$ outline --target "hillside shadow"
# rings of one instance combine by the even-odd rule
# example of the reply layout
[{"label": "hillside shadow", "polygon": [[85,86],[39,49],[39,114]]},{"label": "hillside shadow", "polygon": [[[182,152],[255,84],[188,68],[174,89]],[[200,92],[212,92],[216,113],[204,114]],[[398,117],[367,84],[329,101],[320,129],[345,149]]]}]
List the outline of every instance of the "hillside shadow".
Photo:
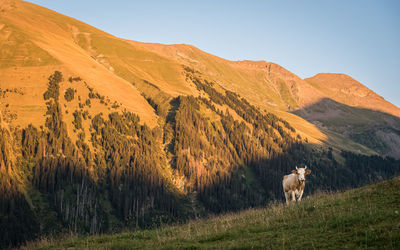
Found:
[{"label": "hillside shadow", "polygon": [[[400,161],[392,158],[385,158],[375,155],[365,155],[357,154],[347,151],[343,151],[339,154],[344,158],[344,163],[339,163],[332,154],[332,149],[320,150],[312,149],[304,144],[294,143],[283,153],[271,158],[263,158],[249,161],[245,166],[237,166],[223,182],[213,184],[205,187],[203,191],[208,197],[203,197],[199,193],[199,200],[211,211],[215,213],[234,211],[256,207],[264,207],[273,202],[284,202],[285,200],[282,184],[283,176],[290,174],[297,167],[306,167],[312,171],[306,178],[306,186],[303,198],[320,191],[327,192],[336,192],[358,187],[392,178],[400,174]],[[244,176],[243,171],[250,171],[254,173],[251,186],[248,183],[248,175]]]},{"label": "hillside shadow", "polygon": [[[233,168],[228,177],[222,181],[210,184],[203,189],[204,198],[199,193],[199,200],[214,213],[233,211],[254,207],[264,206],[271,202],[284,201],[284,195],[282,185],[283,176],[291,173],[296,166],[301,167],[307,166],[313,172],[307,177],[304,197],[321,190],[331,192],[349,189],[388,179],[400,174],[400,161],[390,157],[385,158],[379,155],[387,155],[400,158],[400,128],[400,118],[383,112],[362,108],[353,107],[339,103],[326,97],[316,104],[291,112],[318,126],[327,139],[323,141],[329,147],[323,147],[314,144],[292,143],[279,154],[275,154],[270,157],[264,157],[248,160],[244,166],[240,165]],[[249,171],[253,173],[251,182],[249,185]],[[381,154],[376,155],[375,151]]]},{"label": "hillside shadow", "polygon": [[390,156],[399,159],[400,157],[400,118],[384,112],[363,108],[349,106],[335,101],[329,98],[324,98],[312,105],[290,112],[314,124],[329,138],[324,142],[332,146],[355,151],[361,153],[371,153],[365,148],[360,147],[348,140],[342,139],[349,139],[366,147],[382,155]]}]

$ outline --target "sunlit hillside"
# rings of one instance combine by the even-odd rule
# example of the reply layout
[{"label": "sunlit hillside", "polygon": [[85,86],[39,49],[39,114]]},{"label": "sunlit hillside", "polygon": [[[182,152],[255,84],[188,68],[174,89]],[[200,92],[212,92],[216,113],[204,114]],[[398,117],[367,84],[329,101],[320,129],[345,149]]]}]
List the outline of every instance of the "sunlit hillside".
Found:
[{"label": "sunlit hillside", "polygon": [[[33,91],[26,91],[23,106],[10,96],[10,100],[4,101],[10,104],[9,109],[17,114],[16,124],[24,125],[33,120],[38,125],[43,122],[40,113],[44,111],[44,103],[38,103],[37,94],[44,89],[43,79],[56,69],[63,70],[71,75],[79,76],[98,92],[114,101],[121,103],[121,107],[138,114],[149,126],[155,126],[157,118],[151,108],[141,95],[140,83],[134,87],[132,83],[147,81],[157,86],[164,92],[174,97],[180,94],[198,96],[198,91],[185,77],[183,66],[189,67],[200,72],[206,77],[226,89],[240,94],[258,107],[283,116],[312,143],[321,144],[327,143],[332,147],[372,153],[376,148],[370,146],[371,150],[349,141],[334,133],[326,133],[317,122],[305,116],[306,121],[285,113],[303,109],[317,104],[326,98],[331,98],[344,104],[354,106],[355,103],[346,102],[346,92],[339,100],[329,87],[325,89],[310,79],[304,80],[274,63],[247,61],[229,61],[204,52],[190,45],[166,45],[136,42],[120,39],[76,20],[36,5],[20,1],[3,0],[3,13],[1,17],[2,53],[0,78],[2,82],[2,88],[24,88],[36,81]],[[357,102],[357,107],[370,108],[390,113],[398,117],[399,109],[382,99],[376,98],[373,105],[365,105],[371,101],[368,94],[368,100]],[[344,139],[350,146],[328,142]],[[397,120],[389,125],[397,127],[399,123]],[[387,145],[392,148],[396,145]]]}]

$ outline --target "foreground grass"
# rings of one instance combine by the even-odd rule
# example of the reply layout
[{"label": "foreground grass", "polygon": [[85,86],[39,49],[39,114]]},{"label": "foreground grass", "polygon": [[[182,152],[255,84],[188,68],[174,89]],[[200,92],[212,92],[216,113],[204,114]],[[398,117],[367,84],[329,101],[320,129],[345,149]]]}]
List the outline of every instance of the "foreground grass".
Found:
[{"label": "foreground grass", "polygon": [[28,248],[46,249],[63,248],[116,249],[186,249],[207,248],[230,249],[266,248],[311,249],[346,249],[363,248],[400,249],[400,177],[392,180],[336,194],[317,194],[304,200],[299,204],[294,204],[288,207],[281,204],[275,204],[265,209],[253,209],[238,213],[225,215],[207,219],[190,222],[184,225],[172,226],[151,230],[120,234],[70,238],[60,241],[46,240],[29,244]]}]

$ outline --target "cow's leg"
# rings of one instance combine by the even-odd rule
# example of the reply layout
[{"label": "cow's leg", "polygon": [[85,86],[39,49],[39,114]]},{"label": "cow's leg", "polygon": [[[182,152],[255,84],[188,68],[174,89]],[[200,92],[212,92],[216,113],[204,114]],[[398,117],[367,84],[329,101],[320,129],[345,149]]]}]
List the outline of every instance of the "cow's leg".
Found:
[{"label": "cow's leg", "polygon": [[298,201],[301,201],[304,190],[300,190],[299,192]]},{"label": "cow's leg", "polygon": [[289,192],[284,192],[286,201],[286,204],[289,205]]},{"label": "cow's leg", "polygon": [[291,191],[291,201],[295,201],[294,202],[296,201],[295,196],[295,191]]}]

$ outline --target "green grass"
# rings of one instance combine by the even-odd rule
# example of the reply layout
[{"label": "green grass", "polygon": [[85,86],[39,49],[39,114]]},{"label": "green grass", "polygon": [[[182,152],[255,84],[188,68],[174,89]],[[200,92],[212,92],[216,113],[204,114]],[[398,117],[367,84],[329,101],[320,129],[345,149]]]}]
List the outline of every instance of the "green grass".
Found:
[{"label": "green grass", "polygon": [[19,67],[39,66],[43,66],[51,64],[59,64],[59,62],[54,58],[46,51],[42,49],[32,42],[26,34],[18,28],[8,24],[0,33],[0,37],[4,32],[9,32],[10,34],[7,40],[1,41],[0,46],[0,68]]},{"label": "green grass", "polygon": [[320,193],[309,197],[299,204],[293,204],[287,207],[282,204],[274,204],[264,209],[252,209],[237,213],[224,215],[202,220],[192,221],[184,225],[166,226],[158,229],[123,233],[119,234],[84,237],[68,237],[63,240],[55,240],[45,239],[28,245],[29,248],[43,249],[68,248],[109,249],[207,249],[266,249],[284,248],[293,249],[356,249],[360,248],[383,249],[400,249],[400,177],[395,179],[341,193],[333,194]]},{"label": "green grass", "polygon": [[293,98],[291,93],[285,82],[283,80],[279,79],[277,83],[278,83],[280,94],[281,97],[284,102],[292,108],[296,108],[298,106]]}]

